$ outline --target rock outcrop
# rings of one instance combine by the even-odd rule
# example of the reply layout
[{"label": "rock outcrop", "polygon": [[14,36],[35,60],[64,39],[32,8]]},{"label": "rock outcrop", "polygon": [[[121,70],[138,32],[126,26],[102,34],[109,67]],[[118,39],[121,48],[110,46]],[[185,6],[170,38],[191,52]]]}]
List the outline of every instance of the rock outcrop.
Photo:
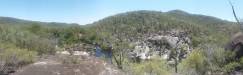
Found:
[{"label": "rock outcrop", "polygon": [[132,58],[137,57],[144,60],[148,59],[152,59],[156,57],[161,57],[161,58],[169,61],[170,60],[171,60],[172,51],[175,50],[178,52],[178,57],[183,58],[185,58],[186,57],[188,53],[190,53],[192,49],[191,48],[190,46],[191,42],[190,38],[185,31],[173,30],[172,31],[160,32],[153,34],[144,34],[147,35],[143,37],[142,36],[143,40],[138,41],[132,44],[136,46],[135,47],[133,51],[129,53],[129,56]]},{"label": "rock outcrop", "polygon": [[58,53],[54,56],[48,56],[44,57],[38,61],[34,63],[20,69],[14,73],[10,75],[124,75],[124,73],[112,65],[107,63],[105,61],[95,57],[88,54],[88,52],[82,51],[74,51],[73,55],[69,55],[71,54],[67,51],[63,51]]}]

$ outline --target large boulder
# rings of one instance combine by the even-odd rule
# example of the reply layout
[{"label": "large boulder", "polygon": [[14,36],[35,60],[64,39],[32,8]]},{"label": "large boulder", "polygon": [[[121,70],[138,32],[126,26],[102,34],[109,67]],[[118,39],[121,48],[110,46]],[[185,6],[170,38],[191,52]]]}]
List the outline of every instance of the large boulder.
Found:
[{"label": "large boulder", "polygon": [[243,33],[241,32],[239,32],[234,35],[233,36],[230,41],[229,41],[225,47],[226,50],[234,51],[236,54],[235,58],[239,59],[239,58],[243,56]]}]

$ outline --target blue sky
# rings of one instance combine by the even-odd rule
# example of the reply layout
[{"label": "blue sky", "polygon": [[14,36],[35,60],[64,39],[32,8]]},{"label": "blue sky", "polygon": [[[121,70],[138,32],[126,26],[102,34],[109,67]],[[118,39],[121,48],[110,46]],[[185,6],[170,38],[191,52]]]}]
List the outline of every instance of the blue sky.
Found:
[{"label": "blue sky", "polygon": [[[178,9],[183,10],[190,13],[196,14],[200,14],[218,17],[219,18],[227,20],[234,21],[234,20],[231,9],[229,5],[227,0],[0,0],[0,16],[11,17],[13,17],[22,19],[38,21],[51,22],[56,22],[77,23],[82,24],[82,25],[94,22],[108,16],[129,11],[142,10],[153,10],[165,12],[171,10]],[[239,17],[243,18],[243,0],[232,0],[232,2],[235,6],[235,9]]]}]

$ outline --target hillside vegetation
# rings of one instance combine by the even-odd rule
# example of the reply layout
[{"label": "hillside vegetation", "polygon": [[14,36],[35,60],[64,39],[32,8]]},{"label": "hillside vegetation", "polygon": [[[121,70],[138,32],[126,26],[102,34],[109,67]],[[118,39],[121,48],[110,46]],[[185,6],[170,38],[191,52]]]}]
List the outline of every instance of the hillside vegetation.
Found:
[{"label": "hillside vegetation", "polygon": [[140,10],[142,11],[136,11],[118,14],[118,15],[111,16],[94,23],[89,28],[96,30],[96,32],[104,33],[105,34],[110,35],[118,33],[124,33],[127,35],[131,35],[130,38],[134,38],[139,36],[143,36],[143,34],[148,33],[155,33],[161,31],[166,31],[174,29],[187,31],[191,36],[191,38],[196,38],[194,39],[195,47],[197,42],[204,43],[204,42],[208,43],[210,42],[215,43],[222,46],[230,37],[232,35],[239,30],[236,25],[232,22],[227,21],[219,19],[214,17],[201,15],[190,14],[180,10],[175,10],[167,12],[150,11],[144,10]]}]

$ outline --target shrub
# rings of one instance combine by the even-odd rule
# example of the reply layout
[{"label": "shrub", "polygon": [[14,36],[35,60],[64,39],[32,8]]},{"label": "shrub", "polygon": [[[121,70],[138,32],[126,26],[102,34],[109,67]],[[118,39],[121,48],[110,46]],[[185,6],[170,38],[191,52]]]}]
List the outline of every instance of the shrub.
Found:
[{"label": "shrub", "polygon": [[208,43],[205,47],[204,49],[203,47],[203,51],[202,51],[205,57],[206,57],[205,61],[206,60],[208,66],[207,69],[209,71],[222,71],[223,64],[224,66],[225,64],[227,59],[229,59],[226,57],[230,57],[229,54],[231,52],[227,52],[222,48],[218,47],[214,45],[209,45]]},{"label": "shrub", "polygon": [[239,59],[241,60],[233,61],[229,62],[223,66],[223,70],[222,71],[226,73],[231,73],[235,71],[240,70],[243,68],[243,58]]},{"label": "shrub", "polygon": [[28,49],[21,49],[16,47],[12,45],[0,45],[1,50],[2,49],[0,53],[0,71],[1,73],[5,73],[9,71],[13,71],[17,68],[23,66],[34,62],[37,55],[37,52],[26,50]]},{"label": "shrub", "polygon": [[223,67],[224,71],[224,72],[231,73],[236,69],[236,67],[242,66],[239,64],[241,63],[235,62],[231,62],[227,64]]},{"label": "shrub", "polygon": [[[230,73],[236,70],[236,68],[242,67],[241,66],[241,60],[239,61],[234,61],[234,52],[228,51],[226,51],[222,48],[214,45],[210,45],[208,44],[200,47],[202,48],[200,49],[194,49],[190,55],[179,64],[180,69],[183,74],[188,75],[203,75],[207,73]],[[242,62],[243,64],[243,60],[242,58]]]},{"label": "shrub", "polygon": [[148,75],[146,74],[151,75],[170,75],[171,71],[170,73],[169,67],[165,61],[164,60],[160,60],[157,59],[153,60],[146,61],[143,63],[137,63],[133,64],[132,68],[133,70],[133,74],[136,75]]},{"label": "shrub", "polygon": [[208,47],[204,49],[203,52],[207,59],[206,58],[208,68],[207,69],[208,71],[215,72],[231,73],[234,71],[241,68],[243,64],[241,64],[241,62],[243,59],[237,60],[235,58],[235,52],[233,51],[228,50],[224,50],[224,49],[214,45],[210,45],[212,46],[206,46]]},{"label": "shrub", "polygon": [[[200,75],[204,75],[206,71],[206,66],[205,66],[206,64],[205,57],[201,51],[199,50],[193,50],[191,54],[189,54],[189,55],[186,59],[182,60],[182,61],[179,65],[179,67],[182,73],[185,73],[187,75],[194,75],[195,73]],[[196,71],[192,73],[191,71]]]},{"label": "shrub", "polygon": [[[4,27],[1,33],[0,31],[0,40],[2,44],[8,43],[12,43],[11,44],[16,46],[20,48],[28,49],[29,50],[38,52],[38,54],[55,53],[55,40],[53,40],[48,37],[41,37],[42,34],[34,34],[33,32],[29,32],[25,30],[18,29],[14,27],[11,26],[7,27],[7,25],[5,29]],[[42,30],[41,32],[43,32]]]}]

